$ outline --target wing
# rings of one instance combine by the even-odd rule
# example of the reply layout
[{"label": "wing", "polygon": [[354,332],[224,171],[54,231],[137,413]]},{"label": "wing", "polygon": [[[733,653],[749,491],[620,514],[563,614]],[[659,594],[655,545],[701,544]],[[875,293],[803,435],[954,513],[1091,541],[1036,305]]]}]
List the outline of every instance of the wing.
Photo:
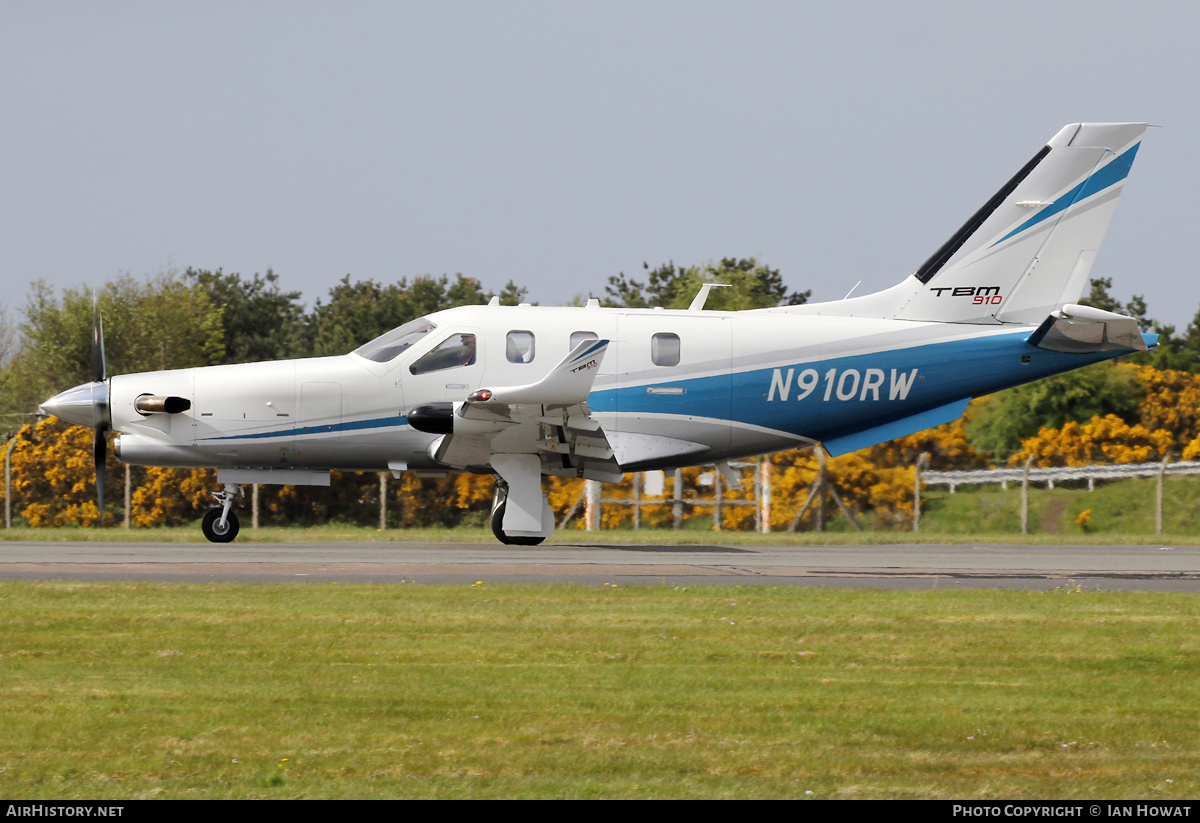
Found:
[{"label": "wing", "polygon": [[448,432],[433,445],[430,455],[439,463],[458,469],[490,467],[497,470],[497,455],[538,455],[544,473],[576,476],[608,482],[619,482],[623,474],[601,425],[593,416],[586,402],[608,345],[608,340],[590,340],[581,343],[539,381],[530,384],[477,390],[462,402],[454,403]]}]

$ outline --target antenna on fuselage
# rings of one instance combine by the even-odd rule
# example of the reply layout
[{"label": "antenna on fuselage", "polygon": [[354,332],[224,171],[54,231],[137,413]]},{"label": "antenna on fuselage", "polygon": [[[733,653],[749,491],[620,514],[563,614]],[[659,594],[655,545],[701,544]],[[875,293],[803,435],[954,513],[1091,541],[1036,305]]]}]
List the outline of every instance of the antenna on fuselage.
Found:
[{"label": "antenna on fuselage", "polygon": [[704,283],[700,288],[698,293],[689,306],[688,311],[699,311],[703,309],[710,291],[714,287],[730,287],[732,284],[714,283]]}]

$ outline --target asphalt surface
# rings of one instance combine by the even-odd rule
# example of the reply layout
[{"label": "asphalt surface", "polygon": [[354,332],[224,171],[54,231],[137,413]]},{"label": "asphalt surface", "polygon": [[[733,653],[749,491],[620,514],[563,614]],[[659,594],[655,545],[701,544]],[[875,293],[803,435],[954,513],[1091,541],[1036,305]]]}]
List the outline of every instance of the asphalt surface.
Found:
[{"label": "asphalt surface", "polygon": [[670,585],[782,585],[899,588],[1012,588],[1044,590],[1066,586],[1118,590],[1200,591],[1200,547],[1152,545],[1071,546],[973,545],[764,546],[673,546],[561,543],[516,548],[499,544],[412,543],[234,543],[229,545],[165,543],[0,542],[0,580],[66,580],[302,582],[330,581],[383,583],[558,582]]}]

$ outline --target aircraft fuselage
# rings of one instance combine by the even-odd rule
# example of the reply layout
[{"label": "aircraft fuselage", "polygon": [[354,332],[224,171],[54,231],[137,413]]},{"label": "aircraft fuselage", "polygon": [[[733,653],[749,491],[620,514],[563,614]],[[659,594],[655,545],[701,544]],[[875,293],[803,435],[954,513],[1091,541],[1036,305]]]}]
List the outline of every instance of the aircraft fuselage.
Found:
[{"label": "aircraft fuselage", "polygon": [[[486,306],[451,309],[428,317],[436,327],[422,341],[387,362],[375,362],[357,354],[287,361],[226,365],[116,376],[110,379],[110,413],[122,460],[137,464],[195,467],[378,471],[401,464],[411,471],[446,469],[432,460],[429,447],[437,437],[408,426],[407,411],[423,404],[460,402],[477,389],[532,382],[566,355],[581,334],[612,341],[587,401],[626,470],[693,465],[847,438],[847,447],[860,432],[917,417],[923,428],[935,424],[919,417],[1000,389],[1115,356],[1118,352],[1071,354],[1037,349],[1027,343],[1032,326],[977,326],[878,319],[832,317],[772,310],[737,312]],[[474,335],[474,362],[413,374],[411,366],[453,335]],[[187,397],[192,407],[182,414],[140,414],[133,405],[142,394]],[[514,332],[533,349],[511,358],[508,339]]]}]

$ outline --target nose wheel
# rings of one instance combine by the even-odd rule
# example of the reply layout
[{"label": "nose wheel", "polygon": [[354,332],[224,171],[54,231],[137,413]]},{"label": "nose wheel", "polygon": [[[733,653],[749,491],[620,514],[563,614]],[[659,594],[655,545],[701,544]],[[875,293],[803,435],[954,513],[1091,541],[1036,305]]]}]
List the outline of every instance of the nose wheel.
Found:
[{"label": "nose wheel", "polygon": [[223,510],[219,508],[215,508],[208,511],[202,520],[202,531],[204,535],[210,542],[219,543],[229,543],[238,535],[240,525],[236,514],[230,512],[222,518]]},{"label": "nose wheel", "polygon": [[213,496],[221,506],[208,511],[202,520],[202,531],[204,535],[210,542],[219,543],[227,543],[233,541],[239,531],[239,522],[237,517],[231,510],[234,499],[241,491],[241,486],[237,484],[226,484],[221,492],[213,492]]}]

